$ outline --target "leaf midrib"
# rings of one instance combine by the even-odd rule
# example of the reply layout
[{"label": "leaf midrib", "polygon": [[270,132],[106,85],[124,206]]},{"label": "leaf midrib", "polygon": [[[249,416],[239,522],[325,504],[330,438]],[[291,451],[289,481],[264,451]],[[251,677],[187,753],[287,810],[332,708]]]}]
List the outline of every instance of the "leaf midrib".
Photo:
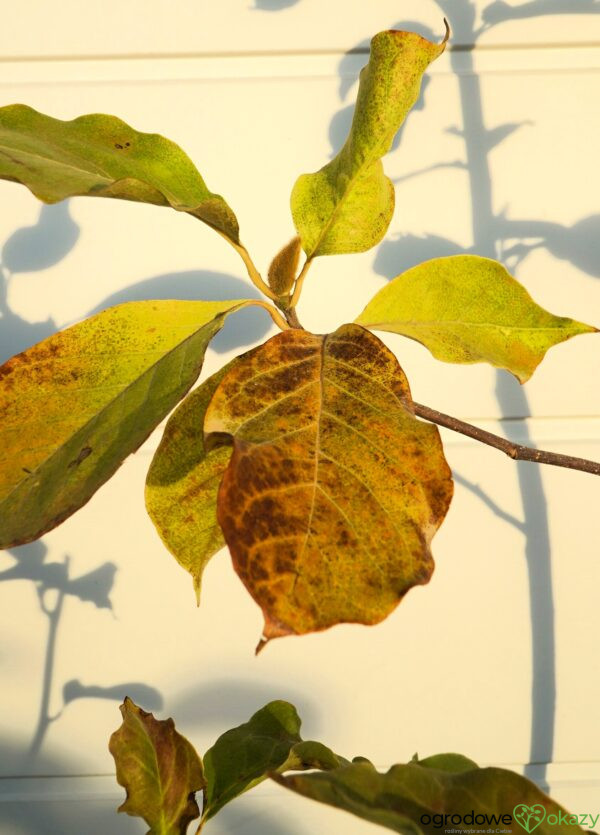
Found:
[{"label": "leaf midrib", "polygon": [[[319,237],[316,244],[313,248],[311,254],[308,256],[309,260],[317,256],[319,248],[335,222],[356,182],[362,175],[365,169],[374,165],[381,160],[381,156],[369,161],[367,157],[356,170],[355,175],[350,179],[342,195],[336,204],[330,216],[330,218]],[[335,159],[320,171],[308,176],[316,176],[339,159],[346,146],[346,142]],[[382,169],[381,175],[384,179],[389,180]]]},{"label": "leaf midrib", "polygon": [[[169,783],[171,778],[170,777],[165,787],[163,783],[160,764],[155,744],[148,730],[137,714],[135,718],[141,730],[142,734],[145,738],[150,749],[155,767],[153,772],[148,766],[144,764],[144,769],[150,776],[154,778],[157,785],[159,797],[159,823],[163,831],[168,834],[169,819],[166,814],[164,800]],[[136,757],[139,764],[143,764],[141,759]]]},{"label": "leaf midrib", "polygon": [[578,324],[567,318],[567,323],[541,326],[533,325],[523,326],[505,325],[493,322],[477,322],[447,319],[434,320],[394,319],[386,321],[373,323],[358,322],[365,328],[386,330],[390,327],[407,325],[422,328],[436,328],[442,326],[455,326],[471,328],[483,328],[513,332],[540,331],[551,332],[557,330],[564,330]]},{"label": "leaf midrib", "polygon": [[[402,533],[398,528],[393,517],[368,485],[351,469],[321,451],[321,433],[322,419],[324,415],[335,420],[363,437],[369,446],[373,446],[386,458],[392,460],[385,450],[375,445],[369,437],[323,408],[325,383],[333,383],[341,391],[348,396],[352,396],[347,390],[325,376],[324,370],[326,353],[326,344],[330,334],[323,338],[320,351],[321,357],[318,383],[320,387],[319,410],[316,418],[315,465],[313,481],[308,482],[296,483],[293,488],[312,486],[312,498],[305,538],[296,560],[301,561],[304,555],[310,537],[312,521],[314,514],[317,492],[320,492],[346,521],[354,533],[360,545],[369,556],[373,555],[364,538],[359,532],[352,521],[335,500],[319,483],[319,466],[321,457],[325,458],[350,473],[371,495],[384,514],[389,519],[392,526],[400,538],[404,540]],[[360,373],[371,381],[374,380],[361,371],[335,357],[326,357]],[[391,390],[378,380],[375,381],[387,392]],[[399,406],[405,408],[397,397]],[[360,398],[355,398],[362,402],[367,402]]]},{"label": "leaf midrib", "polygon": [[[209,192],[204,200],[192,206],[181,204],[176,200],[172,192],[163,186],[159,186],[134,174],[116,177],[109,174],[98,166],[93,170],[82,168],[70,162],[64,162],[37,153],[11,147],[0,143],[0,152],[7,156],[14,162],[13,158],[9,156],[8,151],[14,152],[15,150],[21,155],[32,158],[64,170],[80,173],[90,177],[96,177],[104,182],[109,187],[128,180],[138,182],[153,189],[164,197],[173,208],[180,208],[184,211],[191,212],[197,211],[202,208],[203,203],[218,196]],[[71,196],[96,196],[92,193],[86,191]],[[209,223],[215,229],[219,231],[217,227]]]},{"label": "leaf midrib", "polygon": [[[105,171],[99,166],[94,165],[95,170],[90,170],[90,168],[82,168],[77,165],[70,162],[64,162],[51,157],[45,156],[39,153],[26,150],[6,144],[0,141],[0,152],[7,156],[9,151],[12,153],[16,152],[20,155],[40,161],[45,164],[49,164],[58,168],[69,169],[83,174],[101,177],[111,183],[117,182],[120,179],[129,179],[127,178],[116,178]],[[131,179],[139,179],[135,177]]]},{"label": "leaf midrib", "polygon": [[319,406],[315,421],[316,428],[315,435],[315,461],[312,485],[312,495],[311,504],[308,519],[305,538],[296,560],[297,564],[303,559],[310,535],[316,502],[317,489],[319,485],[318,481],[320,457],[321,451],[320,447],[321,439],[321,421],[323,410],[325,349],[329,335],[326,335],[322,338],[319,355],[319,372],[318,376],[319,394]]}]

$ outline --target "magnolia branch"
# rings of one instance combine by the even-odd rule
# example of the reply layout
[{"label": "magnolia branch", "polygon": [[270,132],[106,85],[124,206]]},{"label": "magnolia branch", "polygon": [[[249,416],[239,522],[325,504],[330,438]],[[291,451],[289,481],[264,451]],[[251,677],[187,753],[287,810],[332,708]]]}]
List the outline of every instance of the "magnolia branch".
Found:
[{"label": "magnolia branch", "polygon": [[516,443],[418,403],[413,403],[416,415],[429,421],[493,447],[503,452],[513,459],[558,466],[590,473],[596,475],[600,475],[600,463],[585,459],[532,448]]}]

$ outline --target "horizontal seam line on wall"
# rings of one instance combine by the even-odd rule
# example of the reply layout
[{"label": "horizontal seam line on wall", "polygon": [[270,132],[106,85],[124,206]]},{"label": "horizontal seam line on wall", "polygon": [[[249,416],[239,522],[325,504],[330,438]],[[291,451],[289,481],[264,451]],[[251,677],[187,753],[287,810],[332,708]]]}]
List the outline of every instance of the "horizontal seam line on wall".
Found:
[{"label": "horizontal seam line on wall", "polygon": [[[60,59],[56,58],[0,60],[3,70],[2,86],[14,84],[79,84],[112,83],[117,80],[129,83],[155,83],[208,81],[215,82],[251,82],[259,80],[280,81],[289,79],[354,78],[366,59],[366,54],[352,53],[340,72],[341,53],[308,53],[304,55],[286,53],[281,55],[260,56],[255,54],[242,56],[184,56],[153,58],[137,56],[133,58],[101,58],[95,57]],[[600,47],[582,50],[576,46],[562,49],[477,50],[442,56],[429,70],[432,76],[464,76],[502,74],[590,74],[600,71]]]},{"label": "horizontal seam line on wall", "polygon": [[[44,55],[34,54],[0,55],[0,63],[68,62],[113,61],[174,60],[236,58],[279,58],[285,56],[295,57],[312,56],[322,56],[343,57],[349,55],[368,55],[370,49],[366,47],[346,50],[332,49],[232,51],[214,52],[171,52],[126,53],[70,54]],[[490,44],[455,44],[447,48],[446,52],[489,52],[525,50],[570,50],[577,49],[588,50],[600,47],[600,41],[583,42],[504,43]]]}]

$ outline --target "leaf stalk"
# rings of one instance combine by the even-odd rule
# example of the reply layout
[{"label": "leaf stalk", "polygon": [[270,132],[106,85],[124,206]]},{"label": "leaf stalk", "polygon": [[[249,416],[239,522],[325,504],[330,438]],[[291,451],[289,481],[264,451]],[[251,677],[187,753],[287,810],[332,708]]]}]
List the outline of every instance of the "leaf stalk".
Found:
[{"label": "leaf stalk", "polygon": [[290,302],[290,308],[295,308],[302,292],[303,284],[313,259],[309,256],[306,260],[297,278],[292,296]]},{"label": "leaf stalk", "polygon": [[246,267],[249,276],[254,285],[266,296],[273,301],[277,301],[277,296],[263,279],[254,264],[247,250],[242,244],[238,244],[231,240],[226,238],[240,256]]},{"label": "leaf stalk", "polygon": [[253,299],[250,303],[264,308],[269,314],[276,325],[283,331],[295,326],[289,324],[286,320],[272,304],[258,299]]}]

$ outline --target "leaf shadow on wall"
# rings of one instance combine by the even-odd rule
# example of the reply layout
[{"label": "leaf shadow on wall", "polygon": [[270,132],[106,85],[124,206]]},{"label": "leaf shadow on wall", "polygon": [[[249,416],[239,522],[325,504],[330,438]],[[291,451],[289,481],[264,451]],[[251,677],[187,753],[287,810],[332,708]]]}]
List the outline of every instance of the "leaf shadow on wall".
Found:
[{"label": "leaf shadow on wall", "polygon": [[[170,299],[193,300],[200,299],[208,301],[235,299],[257,299],[261,297],[257,289],[248,282],[225,273],[194,270],[160,275],[137,282],[124,288],[105,298],[85,315],[93,315],[108,307],[126,302],[150,299]],[[235,316],[228,317],[223,329],[210,343],[210,348],[219,354],[247,346],[262,339],[271,327],[271,320],[265,310],[254,307],[236,312]]]},{"label": "leaf shadow on wall", "polygon": [[482,16],[483,23],[482,30],[506,21],[547,16],[581,14],[600,14],[600,0],[530,0],[513,7],[503,0],[496,0],[483,9]]},{"label": "leaf shadow on wall", "polygon": [[127,694],[145,709],[161,709],[163,702],[161,694],[154,688],[140,682],[127,682],[106,686],[97,684],[85,685],[75,678],[63,684],[62,705],[57,713],[51,714],[50,706],[54,688],[54,668],[57,651],[59,630],[66,600],[73,599],[94,604],[96,608],[112,611],[111,593],[117,569],[115,563],[107,562],[78,577],[70,577],[69,557],[65,556],[62,562],[48,561],[48,548],[41,540],[30,544],[11,549],[3,554],[13,561],[11,566],[0,571],[0,583],[22,581],[32,583],[40,609],[47,619],[47,633],[43,667],[40,701],[36,726],[29,746],[14,754],[13,760],[1,760],[8,764],[12,775],[35,774],[39,776],[45,774],[39,756],[45,739],[51,725],[59,720],[67,706],[77,699],[101,698],[122,702]]},{"label": "leaf shadow on wall", "polygon": [[[222,677],[216,678],[187,689],[169,701],[168,712],[179,722],[204,732],[207,728],[215,738],[227,730],[247,721],[251,715],[275,698],[289,701],[296,707],[301,718],[304,738],[311,738],[321,735],[322,731],[321,713],[316,705],[308,698],[305,690],[301,691],[285,683],[272,684],[268,681],[252,680],[245,678]],[[210,744],[214,741],[211,736]]]},{"label": "leaf shadow on wall", "polygon": [[255,0],[255,4],[252,10],[267,11],[273,12],[276,11],[281,11],[297,4],[300,0]]},{"label": "leaf shadow on wall", "polygon": [[[471,253],[501,259],[512,272],[534,250],[542,248],[593,277],[600,277],[600,254],[596,245],[600,230],[600,215],[583,218],[571,226],[536,219],[510,220],[502,213],[494,214],[491,197],[493,184],[489,160],[490,151],[528,123],[509,123],[488,129],[484,120],[479,79],[473,70],[465,71],[464,58],[471,53],[450,51],[451,62],[457,72],[457,55],[464,60],[457,77],[462,108],[460,128],[449,126],[447,131],[464,141],[464,159],[437,160],[425,168],[411,172],[395,184],[444,168],[464,170],[469,179],[473,220],[473,246],[467,248],[439,235],[404,235],[380,245],[374,261],[374,271],[390,279],[412,266],[434,257]],[[516,464],[521,496],[523,522],[504,511],[481,486],[455,473],[456,481],[475,495],[501,519],[521,531],[525,539],[525,555],[529,578],[530,617],[532,637],[532,720],[530,736],[530,762],[551,762],[553,754],[556,696],[554,614],[548,510],[539,468],[523,462]],[[510,20],[561,14],[600,14],[600,0],[535,0],[516,6],[496,1],[483,8],[478,23],[475,3],[470,0],[437,0],[441,15],[449,19],[453,45],[475,44],[482,33],[499,24]],[[530,416],[529,404],[522,387],[509,375],[499,372],[497,376],[496,395],[503,417]],[[357,53],[368,56],[368,40],[363,40],[348,51],[339,64],[339,97],[344,102],[357,79]],[[331,120],[329,133],[333,157],[343,145],[350,127],[352,107],[345,106]],[[390,26],[396,29],[410,29],[431,40],[440,40],[434,32],[413,21],[400,21]],[[393,152],[407,124],[424,105],[427,94],[427,84],[423,84],[420,97],[394,141]],[[532,446],[532,437],[514,438],[513,423],[506,421],[507,437]]]},{"label": "leaf shadow on wall", "polygon": [[28,322],[12,310],[9,301],[9,287],[18,273],[39,271],[53,266],[67,256],[79,239],[79,227],[70,216],[68,201],[53,206],[42,206],[37,221],[34,225],[17,229],[4,244],[0,253],[0,363],[29,346],[44,339],[56,331],[57,326],[52,318],[39,322]]},{"label": "leaf shadow on wall", "polygon": [[[57,264],[69,254],[78,241],[79,228],[69,213],[69,200],[56,204],[42,207],[36,224],[16,230],[5,243],[0,254],[0,363],[51,335],[67,325],[60,325],[51,317],[41,322],[30,322],[11,309],[9,292],[12,285],[18,282],[27,282],[27,274],[44,270]],[[153,299],[213,300],[228,299],[259,298],[260,294],[250,282],[225,273],[197,270],[192,270],[159,275],[136,282],[106,297],[85,314],[86,317],[98,313],[108,307],[126,302]],[[245,347],[263,338],[272,326],[267,312],[254,307],[237,312],[236,317],[231,317],[223,329],[211,343],[211,349],[218,353]]]},{"label": "leaf shadow on wall", "polygon": [[[163,711],[163,697],[157,689],[139,681],[112,684],[88,683],[74,677],[62,685],[62,704],[54,714],[49,709],[55,688],[54,670],[66,598],[73,598],[112,611],[111,594],[118,567],[108,561],[80,577],[70,577],[68,556],[61,563],[48,559],[48,547],[41,541],[0,553],[0,560],[9,559],[12,564],[0,571],[0,582],[30,581],[36,593],[38,603],[48,622],[39,708],[32,739],[28,743],[0,742],[0,758],[14,776],[84,774],[87,766],[46,755],[44,747],[50,727],[59,722],[68,706],[83,699],[99,699],[115,701],[115,729],[120,718],[116,706],[127,695],[147,711]],[[68,256],[79,239],[79,228],[69,214],[69,200],[52,206],[42,206],[36,224],[16,230],[2,247],[0,265],[0,362],[61,329],[51,316],[43,322],[29,322],[11,309],[7,292],[12,281],[27,281],[27,274],[50,268]],[[87,800],[61,804],[50,802],[0,802],[0,827],[28,835],[43,831],[49,835],[79,832],[94,835],[111,831],[118,835],[139,832],[140,822],[128,816],[115,814],[120,800]],[[224,273],[192,270],[150,277],[109,295],[85,315],[94,315],[109,306],[146,299],[204,299],[259,298],[259,294],[250,283]],[[257,709],[275,696],[272,688],[242,681],[232,684],[227,696],[219,684],[198,690],[197,697],[207,702],[188,703],[190,717],[198,715],[198,703],[203,705],[204,725],[213,723],[217,734],[224,730],[238,706],[239,722],[247,720],[245,705],[256,703]],[[249,308],[232,317],[210,346],[218,354],[261,340],[272,325],[265,312]],[[222,830],[251,835],[296,835],[296,830],[264,809],[248,818],[234,807],[219,814]],[[312,714],[302,698],[284,691],[284,695],[302,705],[306,716]],[[115,799],[120,791],[115,781]]]}]

